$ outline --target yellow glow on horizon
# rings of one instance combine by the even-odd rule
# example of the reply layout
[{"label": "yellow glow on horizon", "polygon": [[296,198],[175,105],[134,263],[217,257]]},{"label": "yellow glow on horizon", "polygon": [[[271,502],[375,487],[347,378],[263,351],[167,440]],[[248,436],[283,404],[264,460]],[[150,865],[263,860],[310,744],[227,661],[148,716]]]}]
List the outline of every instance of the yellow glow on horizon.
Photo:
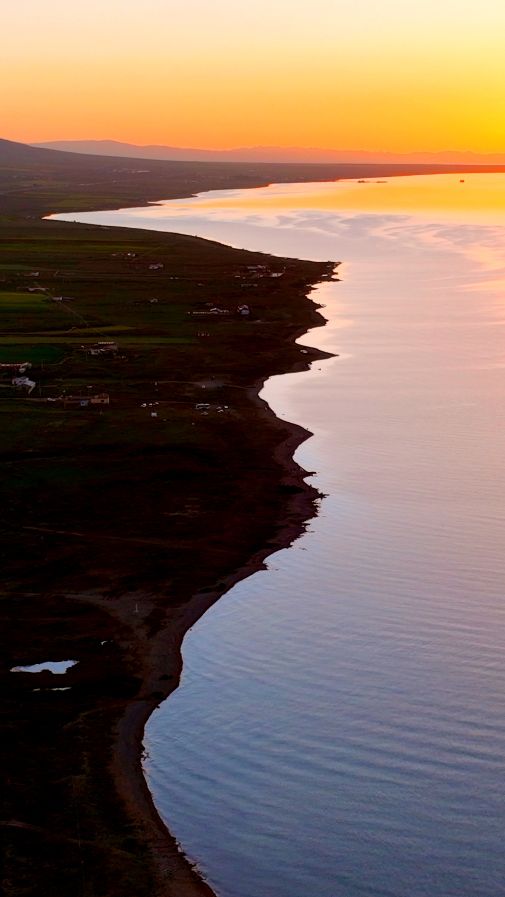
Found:
[{"label": "yellow glow on horizon", "polygon": [[22,140],[106,138],[133,142],[216,148],[261,145],[380,150],[400,152],[447,149],[505,153],[505,59],[502,46],[505,27],[505,6],[493,0],[482,0],[478,6],[465,0],[425,0],[422,6],[399,0],[357,0],[351,5],[335,0],[256,0],[247,6],[226,0],[188,0],[182,5],[171,0],[145,0],[142,6],[129,0],[69,2],[59,0],[20,0],[4,14],[4,43],[0,65],[0,136]]},{"label": "yellow glow on horizon", "polygon": [[[388,179],[343,180],[325,184],[297,185],[296,189],[282,185],[236,192],[231,190],[228,196],[197,199],[198,210],[237,210],[265,212],[307,209],[330,210],[340,213],[359,213],[387,215],[426,215],[466,221],[480,219],[488,223],[497,223],[503,225],[505,209],[505,174],[446,175],[395,177]],[[170,201],[171,208],[190,209],[194,200],[186,201]]]}]

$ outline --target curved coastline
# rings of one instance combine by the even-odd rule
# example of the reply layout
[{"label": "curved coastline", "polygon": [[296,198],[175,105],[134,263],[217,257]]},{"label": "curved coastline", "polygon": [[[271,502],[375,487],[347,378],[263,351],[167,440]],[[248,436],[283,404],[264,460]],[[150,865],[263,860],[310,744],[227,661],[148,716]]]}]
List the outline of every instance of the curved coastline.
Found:
[{"label": "curved coastline", "polygon": [[[111,671],[120,681],[126,671],[125,692],[134,687],[132,694],[113,701],[101,722],[101,710],[86,711],[86,719],[94,719],[91,743],[99,752],[89,784],[100,789],[96,799],[112,837],[96,847],[92,829],[86,843],[92,856],[98,850],[95,876],[119,863],[122,843],[131,851],[117,882],[128,875],[129,866],[142,878],[142,863],[154,897],[211,897],[213,891],[181,849],[157,811],[142,768],[144,728],[151,714],[178,686],[182,667],[181,644],[188,629],[225,593],[243,579],[264,568],[266,557],[294,543],[317,512],[318,491],[304,480],[308,474],[294,460],[295,450],[313,434],[297,425],[278,418],[259,394],[270,376],[307,370],[314,361],[332,356],[306,346],[302,355],[294,344],[312,329],[327,323],[310,294],[318,283],[333,279],[339,261],[305,262],[301,259],[284,260],[292,263],[287,285],[281,289],[281,301],[293,310],[285,319],[281,317],[270,345],[281,350],[279,356],[266,353],[256,366],[257,375],[241,385],[241,406],[246,413],[240,424],[245,434],[256,427],[261,436],[252,456],[259,472],[251,474],[251,494],[255,493],[254,476],[265,500],[265,483],[272,495],[271,511],[262,516],[260,500],[254,531],[245,525],[239,536],[250,555],[237,556],[238,564],[226,570],[226,563],[214,563],[202,590],[182,598],[179,608],[169,599],[164,622],[158,623],[165,590],[157,592],[149,575],[131,591],[122,590],[109,581],[88,584],[85,576],[66,583],[55,579],[47,585],[41,578],[40,589],[59,590],[65,608],[80,607],[87,618],[100,618],[105,628],[100,637],[115,645]],[[30,217],[51,230],[56,240],[69,228],[67,214],[57,198],[50,208],[46,196],[27,205]],[[93,197],[85,201],[85,211],[97,216],[104,210],[132,208],[154,202],[153,190],[144,187],[129,194],[120,200],[108,197],[102,205]],[[108,239],[127,243],[138,229],[87,223],[83,226],[75,222],[74,240],[87,239],[87,232],[110,232]],[[196,265],[201,254],[206,259],[220,244],[197,237],[181,238],[195,245]],[[243,265],[270,254],[229,249]],[[171,199],[186,198],[203,191],[179,186],[166,191]],[[53,533],[57,539],[84,535],[77,532],[41,529],[40,533]],[[86,684],[89,672],[85,663],[79,663],[76,682]],[[52,837],[56,848],[58,841],[73,843],[59,826]],[[270,180],[262,173],[248,187],[264,186]],[[230,532],[240,518],[230,509]],[[180,235],[164,233],[162,240],[177,241]],[[208,191],[217,187],[209,175]],[[51,220],[62,214],[64,224]],[[229,554],[235,565],[235,547]],[[110,853],[111,862],[101,858]],[[126,844],[131,831],[131,847]]]},{"label": "curved coastline", "polygon": [[[313,434],[297,424],[279,419],[260,394],[269,376],[308,371],[314,362],[333,356],[304,344],[305,354],[284,370],[267,373],[246,389],[252,416],[259,425],[277,431],[278,435],[273,454],[282,474],[275,485],[284,490],[282,512],[269,532],[265,532],[263,544],[242,565],[207,588],[194,594],[156,634],[147,636],[137,624],[135,630],[141,687],[136,697],[129,702],[116,727],[116,736],[111,747],[111,771],[118,794],[152,859],[152,871],[156,885],[156,897],[215,897],[215,893],[194,864],[185,854],[159,813],[145,777],[142,764],[144,731],[150,716],[178,687],[182,670],[182,643],[187,632],[205,612],[236,584],[264,568],[266,559],[272,554],[288,547],[302,535],[307,525],[317,513],[317,502],[323,496],[304,479],[309,475],[293,458],[297,448]],[[299,289],[306,302],[305,323],[283,338],[287,344],[292,345],[315,328],[324,326],[326,321],[310,294],[319,283],[332,279],[340,262],[311,263],[321,272],[314,280],[305,280]],[[121,625],[131,628],[133,595],[112,610],[105,597],[90,593],[85,600],[108,610]],[[133,600],[149,607],[149,595],[138,592]]]},{"label": "curved coastline", "polygon": [[[31,699],[32,682],[10,678],[9,663],[1,672],[7,685],[9,725],[17,737],[6,758],[12,768],[12,817],[6,815],[2,825],[11,845],[10,880],[45,881],[47,893],[64,896],[79,887],[81,865],[85,860],[91,888],[113,894],[176,897],[213,893],[180,851],[157,812],[141,768],[142,734],[149,715],[177,686],[181,665],[181,641],[193,622],[234,584],[262,567],[267,556],[293,542],[316,512],[317,496],[293,458],[294,449],[311,434],[278,418],[261,401],[262,376],[306,369],[321,353],[302,354],[292,346],[297,338],[325,322],[307,294],[314,283],[331,277],[329,264],[294,262],[295,273],[282,296],[284,313],[293,299],[293,314],[282,319],[261,364],[248,366],[238,404],[244,415],[229,432],[248,438],[248,428],[257,421],[252,463],[262,500],[250,503],[259,525],[242,527],[233,541],[241,508],[225,502],[219,523],[229,526],[222,539],[211,539],[201,566],[209,576],[189,576],[187,590],[172,593],[148,566],[164,554],[163,572],[178,545],[151,528],[131,527],[122,539],[123,518],[116,514],[115,527],[94,532],[90,513],[76,533],[77,512],[51,513],[52,530],[46,526],[45,507],[33,510],[17,496],[18,505],[8,521],[9,569],[13,585],[2,608],[13,635],[5,643],[14,665],[52,656],[54,645],[65,646],[61,656],[80,657],[79,665],[66,675],[74,690],[51,698],[49,673],[39,682],[49,695]],[[5,208],[4,247],[12,250],[12,260],[42,271],[54,291],[61,292],[60,261],[72,257],[81,262],[84,279],[77,278],[83,297],[95,297],[117,270],[112,254],[118,247],[156,254],[179,250],[190,271],[217,258],[222,283],[224,267],[254,261],[250,252],[223,255],[224,245],[168,233],[151,240],[155,231],[111,226],[48,224],[40,218],[74,209],[99,215],[100,210],[140,207],[162,196],[175,200],[211,190],[371,176],[370,166],[223,166],[153,163],[148,177],[138,183],[117,161],[48,152],[21,167],[22,157],[0,170]],[[40,459],[28,438],[14,456],[22,472]],[[129,562],[129,556],[146,558],[138,567],[145,577],[125,576],[109,559]],[[56,439],[49,443],[54,455],[47,460],[48,476],[57,468],[66,446]],[[231,474],[219,479],[220,485],[239,485],[244,460],[240,454]],[[151,619],[165,611],[171,622],[151,638]],[[141,275],[134,284],[147,301],[150,280]],[[76,786],[83,798],[83,814],[76,820],[74,806]],[[78,445],[72,469],[90,461]],[[226,387],[235,385],[234,367],[225,368]],[[388,176],[422,173],[393,166]],[[77,495],[84,503],[87,491],[74,475]],[[167,460],[155,458],[150,471],[157,473]],[[25,783],[31,778],[30,803],[25,802]],[[233,546],[227,553],[222,547],[231,534]],[[35,624],[28,640],[25,620]],[[273,488],[270,514],[267,502],[268,488]],[[134,277],[123,279],[131,293]],[[14,420],[25,417],[20,404]],[[268,348],[271,329],[263,334]],[[247,495],[241,487],[238,505]],[[289,488],[277,491],[280,480]],[[36,439],[36,427],[27,430]]]},{"label": "curved coastline", "polygon": [[[153,712],[178,688],[182,671],[182,643],[187,632],[220,598],[238,583],[265,568],[265,562],[270,555],[291,545],[301,536],[310,520],[317,514],[317,502],[323,496],[304,479],[310,474],[293,459],[297,448],[314,434],[295,423],[280,420],[260,394],[268,377],[264,377],[248,390],[258,421],[288,433],[277,446],[274,454],[285,472],[279,484],[287,490],[285,513],[277,522],[276,532],[244,565],[232,572],[212,588],[195,594],[182,609],[175,624],[161,630],[149,647],[144,658],[144,673],[143,690],[156,692],[156,698],[141,698],[129,705],[119,724],[113,756],[113,771],[118,790],[131,815],[144,829],[158,876],[160,897],[214,897],[214,891],[201,875],[196,865],[185,854],[159,813],[143,771],[142,758],[145,726]],[[307,346],[307,357],[285,372],[292,373],[310,369],[311,363],[333,356]],[[326,321],[306,292],[312,306],[310,328],[301,328],[292,339],[293,343],[316,327],[325,325]],[[169,668],[171,677],[166,686],[160,681],[160,675]],[[332,275],[338,263],[332,264],[330,272],[322,280]]]},{"label": "curved coastline", "polygon": [[[306,474],[294,460],[295,449],[311,435],[309,431],[278,417],[261,397],[261,389],[270,376],[256,380],[252,374],[246,382],[254,386],[240,386],[244,416],[240,422],[240,435],[246,435],[251,422],[257,434],[250,442],[257,445],[252,467],[275,454],[278,464],[269,464],[265,479],[276,488],[278,482],[285,486],[281,500],[272,505],[272,514],[264,518],[258,513],[257,542],[250,543],[235,562],[235,555],[223,554],[221,559],[219,540],[210,541],[211,549],[218,543],[219,564],[200,564],[209,579],[197,591],[192,580],[178,606],[170,605],[170,590],[152,588],[153,578],[148,575],[147,564],[145,580],[138,583],[138,593],[107,589],[107,578],[103,574],[96,592],[85,592],[85,578],[74,592],[72,584],[59,595],[48,596],[56,603],[65,600],[88,603],[91,613],[97,610],[107,615],[112,628],[100,637],[115,639],[124,656],[131,648],[132,669],[138,678],[134,693],[118,692],[107,697],[100,710],[89,701],[82,715],[76,699],[77,726],[81,726],[81,717],[92,721],[82,740],[94,726],[95,736],[88,741],[95,749],[94,768],[103,768],[103,777],[89,777],[90,786],[105,785],[103,797],[99,788],[97,803],[102,805],[106,827],[88,828],[82,842],[84,849],[97,863],[93,873],[98,880],[104,869],[109,875],[112,868],[111,857],[115,857],[116,868],[126,877],[125,893],[138,895],[134,884],[128,877],[132,858],[138,863],[142,883],[149,889],[147,894],[162,897],[212,897],[213,891],[182,851],[159,814],[142,769],[141,761],[144,727],[151,714],[178,686],[182,667],[181,644],[190,627],[234,585],[264,567],[267,556],[293,543],[317,513],[318,493],[305,480]],[[317,265],[309,275],[302,262],[301,276],[295,286],[294,309],[291,326],[279,328],[278,349],[285,341],[286,351],[281,353],[282,360],[274,372],[266,359],[257,368],[279,374],[307,370],[314,361],[327,355],[307,348],[305,355],[293,350],[292,344],[312,328],[326,323],[308,294],[312,284],[318,283]],[[17,828],[15,833],[25,831],[24,838],[37,838],[51,861],[51,850],[62,853],[52,865],[63,870],[65,858],[62,848],[67,841],[78,859],[77,847],[81,852],[81,838],[69,837],[74,831],[72,824],[49,831],[14,819],[0,824]],[[154,637],[148,631],[149,616],[167,599],[167,618],[157,630]],[[87,229],[97,240],[99,231],[112,230],[115,239],[120,240],[120,228],[92,227]],[[240,513],[229,504],[230,531],[240,520]],[[124,668],[115,663],[116,655],[106,674],[123,674]],[[195,257],[205,240],[191,238]],[[121,840],[108,839],[107,833],[118,831],[121,825]],[[72,684],[82,687],[78,672],[73,671]],[[102,733],[116,727],[110,740],[103,739]],[[250,481],[260,483],[260,474],[252,472]],[[49,582],[52,591],[55,582],[41,576],[40,583]],[[77,240],[81,239],[85,228],[76,228]],[[63,231],[61,225],[56,230],[56,240],[61,238]],[[296,322],[305,322],[305,326],[295,333]],[[229,366],[230,384],[234,383],[234,370]],[[331,278],[329,271],[321,274],[321,280]],[[270,435],[276,430],[278,434],[277,442]],[[131,238],[131,231],[125,233],[125,242]],[[27,779],[26,764],[21,781]],[[243,456],[239,453],[239,463],[244,467]],[[26,811],[24,819],[34,821]],[[39,619],[40,612],[38,608],[33,617]],[[168,234],[169,240],[175,242],[174,235]],[[237,476],[229,482],[239,483]],[[128,832],[134,835],[129,843]],[[27,846],[33,851],[33,845],[30,841]],[[68,533],[77,537],[83,533]],[[63,656],[78,656],[72,652]],[[168,766],[167,779],[172,774]],[[142,548],[148,558],[149,550]],[[39,656],[50,656],[44,651]],[[221,447],[222,457],[227,455]]]}]

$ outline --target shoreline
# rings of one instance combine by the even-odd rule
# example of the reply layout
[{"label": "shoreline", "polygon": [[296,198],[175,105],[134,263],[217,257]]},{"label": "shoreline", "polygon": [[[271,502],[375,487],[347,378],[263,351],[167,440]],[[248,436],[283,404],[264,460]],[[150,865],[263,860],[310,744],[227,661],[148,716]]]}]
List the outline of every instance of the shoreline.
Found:
[{"label": "shoreline", "polygon": [[[6,703],[9,731],[14,735],[6,765],[13,782],[11,805],[0,822],[10,837],[9,897],[19,897],[18,883],[37,879],[34,888],[61,897],[80,889],[80,873],[89,875],[89,886],[114,897],[213,897],[214,892],[182,850],[156,808],[141,763],[145,725],[154,710],[178,687],[182,664],[181,644],[188,629],[231,587],[261,569],[270,555],[292,544],[316,514],[317,491],[304,480],[307,475],[294,460],[295,449],[312,435],[307,430],[279,418],[259,396],[268,377],[308,369],[312,362],[329,356],[307,346],[305,356],[295,351],[295,341],[325,322],[310,294],[314,285],[331,278],[337,264],[295,261],[286,287],[262,298],[267,313],[279,308],[262,332],[254,362],[244,361],[255,339],[241,337],[240,356],[219,327],[201,351],[196,363],[188,347],[170,347],[171,356],[156,344],[160,367],[151,366],[147,348],[125,364],[130,393],[123,392],[108,369],[114,402],[109,416],[104,415],[105,435],[76,453],[76,443],[56,436],[46,455],[31,448],[44,433],[37,428],[41,407],[14,400],[13,423],[25,426],[23,441],[2,459],[24,485],[35,460],[42,473],[29,492],[43,505],[43,475],[67,464],[74,493],[58,478],[50,501],[69,494],[81,501],[67,513],[42,507],[32,512],[22,496],[8,520],[5,558],[15,557],[4,607],[14,638],[6,630],[5,645],[13,664],[27,664],[53,654],[79,658],[79,665],[67,673],[68,695],[53,696],[51,673],[37,673],[44,696],[33,697],[29,673],[9,677],[9,661],[2,672],[10,690]],[[75,184],[64,177],[36,185],[27,174],[6,176],[5,249],[17,237],[19,256],[14,243],[8,260],[44,272],[41,281],[62,292],[60,253],[76,267],[65,276],[77,308],[89,314],[89,299],[97,302],[99,329],[108,323],[117,271],[122,298],[134,325],[149,309],[150,283],[146,264],[161,257],[170,273],[179,273],[186,304],[177,325],[183,336],[186,311],[199,301],[197,280],[211,284],[209,297],[229,297],[230,275],[260,256],[273,266],[275,257],[245,250],[221,251],[227,245],[166,232],[87,224],[71,226],[39,218],[72,207],[95,212],[156,203],[155,194],[177,199],[215,190],[265,186],[266,178],[227,172],[232,183],[220,186],[196,166],[192,181],[173,180],[171,188],[161,190],[155,176],[141,189],[127,176],[105,195],[114,164],[76,158]],[[195,366],[196,376],[173,383],[191,383],[192,392],[180,390],[178,408],[199,400],[203,378],[216,373],[227,390],[237,389],[236,417],[224,427],[209,418],[198,419],[194,465],[185,464],[170,442],[171,430],[162,450],[154,430],[122,453],[116,452],[114,421],[120,418],[119,444],[127,446],[137,419],[124,417],[125,409],[146,398],[141,392],[165,370],[186,372],[184,365]],[[118,503],[117,483],[126,482],[129,501],[140,492],[132,467],[145,463],[147,484],[173,469],[201,500],[201,518],[183,513],[167,500],[175,482],[166,478],[163,496],[170,521],[160,530],[148,490],[139,505],[139,526],[132,525],[127,504]],[[87,466],[102,466],[107,463],[105,485],[112,488],[111,517],[92,478],[93,509],[86,517]],[[227,448],[246,436],[257,421],[250,447],[249,482],[258,488],[258,499],[251,502],[243,485],[243,457]],[[212,449],[211,462],[227,470],[215,476],[217,486],[193,487],[191,477],[214,477],[196,453]],[[117,248],[138,252],[144,264],[113,261]],[[85,363],[75,359],[69,377],[91,381]],[[239,501],[215,504],[222,487],[236,489]],[[178,418],[184,438],[190,432],[185,412]],[[18,288],[17,275],[4,274],[3,283]],[[196,551],[202,576],[190,569]],[[104,181],[86,182],[99,168]],[[79,801],[83,814],[76,820],[73,806]],[[213,538],[214,518],[223,532]],[[396,170],[390,177],[421,173]],[[25,799],[26,782],[31,781],[29,801]],[[65,335],[61,341],[76,342],[77,336]],[[334,180],[358,175],[335,173]],[[223,345],[230,355],[222,364]],[[225,390],[215,395],[227,402]]]},{"label": "shoreline", "polygon": [[[289,433],[276,447],[274,455],[284,472],[279,485],[294,489],[288,500],[287,518],[276,522],[276,535],[248,559],[246,563],[223,578],[217,587],[194,594],[183,607],[180,617],[161,630],[146,648],[143,658],[144,665],[143,688],[159,692],[156,698],[139,698],[129,703],[117,726],[117,738],[113,746],[112,770],[117,789],[130,815],[144,830],[144,836],[151,852],[158,881],[157,897],[218,897],[198,869],[197,864],[188,857],[158,811],[144,771],[143,758],[145,728],[151,715],[179,686],[183,667],[182,646],[186,633],[214,604],[237,584],[265,568],[266,559],[278,551],[289,548],[303,533],[307,525],[318,514],[316,501],[323,496],[304,479],[309,475],[293,458],[297,448],[314,434],[294,422],[281,421],[260,394],[270,375],[265,375],[246,391],[260,422]],[[316,328],[325,326],[326,320],[310,295],[320,283],[333,278],[340,262],[321,262],[321,279],[305,284],[305,299],[310,305],[308,323],[289,336],[286,341],[293,344]],[[308,371],[315,361],[331,358],[331,354],[304,345],[307,355],[281,374]],[[159,681],[169,667],[171,674],[170,685],[163,688]],[[168,200],[149,201],[149,206],[162,204]],[[91,227],[109,227],[90,223]],[[200,193],[178,198],[192,198]]]},{"label": "shoreline", "polygon": [[[181,577],[181,560],[175,555],[174,586],[158,578],[159,555],[171,578],[171,555],[178,550],[178,527],[165,529],[165,538],[147,538],[153,525],[140,523],[140,538],[130,538],[117,511],[101,538],[73,513],[54,529],[42,518],[43,526],[22,526],[18,544],[36,547],[28,578],[17,581],[5,607],[16,636],[8,648],[15,661],[29,649],[43,656],[70,639],[44,632],[29,644],[17,625],[20,601],[35,623],[53,614],[58,627],[70,625],[76,647],[67,649],[81,661],[69,674],[70,697],[60,698],[61,710],[47,698],[46,738],[38,752],[44,761],[60,750],[59,719],[65,719],[71,745],[65,780],[68,794],[55,798],[54,811],[45,812],[44,783],[36,784],[42,794],[40,822],[16,800],[12,817],[1,820],[10,835],[14,860],[10,877],[41,852],[50,877],[60,871],[51,887],[55,896],[73,880],[80,861],[91,881],[108,875],[107,894],[148,894],[153,897],[212,897],[213,891],[181,849],[157,810],[142,767],[143,735],[149,715],[177,688],[182,667],[181,643],[189,627],[232,586],[265,566],[266,557],[292,544],[315,514],[318,492],[304,481],[307,474],[294,460],[294,451],[312,434],[295,424],[279,419],[259,395],[268,377],[308,369],[313,361],[331,356],[307,346],[303,356],[295,349],[296,340],[326,322],[310,295],[316,284],[333,278],[338,262],[308,262],[289,258],[287,279],[274,294],[266,290],[257,299],[267,320],[257,359],[244,363],[235,353],[224,367],[214,348],[209,374],[216,365],[225,387],[241,389],[236,415],[224,429],[209,421],[196,441],[206,450],[210,432],[215,433],[215,459],[233,467],[217,480],[246,500],[248,520],[232,501],[219,504],[221,536],[202,540],[201,527],[189,525],[188,538],[200,556],[202,574]],[[117,266],[111,251],[139,245],[149,260],[175,256],[176,272],[190,270],[193,278],[232,284],[226,271],[258,261],[281,265],[281,257],[235,249],[201,238],[129,228],[47,222],[44,217],[84,205],[88,212],[134,207],[167,198],[184,198],[211,190],[265,186],[284,167],[241,174],[239,168],[225,172],[231,183],[213,183],[212,171],[195,166],[194,180],[161,187],[156,179],[139,189],[120,181],[120,200],[110,195],[98,199],[99,181],[74,202],[66,173],[54,187],[55,200],[16,188],[8,202],[23,238],[47,241],[47,260],[31,262],[34,268],[59,267],[53,246],[82,246],[93,281],[105,284]],[[12,696],[20,710],[19,724],[27,743],[38,737],[38,713],[26,699],[31,692],[29,679],[17,678]],[[251,446],[249,488],[245,490],[239,462],[222,441],[228,432],[245,438],[255,420],[260,424]],[[76,788],[84,790],[86,820],[78,824],[78,838],[70,836],[76,821],[70,816]],[[323,169],[297,170],[295,166],[278,182],[320,178]],[[99,552],[91,577],[85,573],[89,550],[73,549],[77,538],[93,545],[92,554]],[[12,761],[21,787],[27,773],[22,754],[13,747]],[[153,289],[135,264],[131,274],[132,291]],[[170,462],[170,454],[146,464],[152,477]],[[87,175],[78,166],[99,165],[88,158],[74,160],[79,186]],[[136,573],[118,576],[113,564],[124,558]],[[222,329],[215,333],[218,352],[228,345]],[[46,572],[37,568],[36,556],[51,560]],[[112,646],[100,660],[94,644]],[[51,693],[51,679],[41,673],[40,684]],[[112,567],[101,543],[114,549]],[[107,184],[112,158],[100,173]],[[62,772],[56,769],[46,780],[59,782]],[[173,168],[162,163],[155,177]],[[70,624],[76,614],[82,623],[76,629]],[[243,345],[259,337],[255,328]],[[157,379],[146,367],[141,377]],[[56,442],[56,466],[62,448]],[[337,179],[342,174],[333,168],[330,175]],[[132,295],[127,282],[124,300]],[[213,494],[202,493],[207,505]],[[89,287],[78,287],[86,298]]]},{"label": "shoreline", "polygon": [[[151,715],[179,686],[183,666],[182,646],[186,633],[214,604],[237,584],[265,568],[267,558],[278,551],[289,548],[303,533],[307,525],[317,514],[316,503],[322,495],[305,481],[308,473],[293,459],[297,448],[314,434],[293,422],[281,421],[260,394],[269,377],[260,380],[248,390],[250,400],[255,407],[258,420],[289,433],[275,449],[275,456],[285,470],[280,485],[296,490],[289,498],[286,520],[277,520],[277,533],[242,566],[229,574],[213,589],[195,594],[183,608],[178,618],[158,634],[151,646],[151,657],[144,658],[146,665],[144,687],[160,690],[160,675],[169,667],[174,678],[158,699],[140,699],[129,704],[117,727],[117,740],[113,748],[113,773],[117,788],[132,817],[142,823],[159,878],[159,897],[218,897],[205,880],[196,863],[187,856],[158,811],[144,771],[143,756],[145,728]],[[309,329],[303,328],[289,340],[295,342],[317,326],[325,326],[326,320],[317,309],[317,304],[310,299],[310,293],[324,278],[309,287],[306,297],[312,304],[313,320]],[[331,354],[307,347],[308,356],[285,374],[308,370],[313,362],[333,357]],[[333,273],[339,262],[332,266]]]}]

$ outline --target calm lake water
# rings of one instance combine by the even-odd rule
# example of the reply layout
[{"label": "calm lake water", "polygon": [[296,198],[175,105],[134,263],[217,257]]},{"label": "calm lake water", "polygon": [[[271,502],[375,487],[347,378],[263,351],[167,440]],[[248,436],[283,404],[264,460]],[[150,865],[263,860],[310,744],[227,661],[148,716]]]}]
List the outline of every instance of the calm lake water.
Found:
[{"label": "calm lake water", "polygon": [[505,597],[505,175],[450,176],[400,178],[384,183],[271,186],[267,189],[210,194],[149,209],[78,216],[80,220],[194,233],[243,247],[305,258],[342,260],[339,283],[325,283],[315,292],[329,323],[300,340],[340,354],[305,373],[270,379],[263,394],[277,414],[308,427],[315,434],[296,454],[326,497],[309,531],[291,548],[271,557],[268,568],[233,588],[188,634],[185,643],[182,687],[152,717],[147,730],[147,774],[159,811],[221,897],[498,897],[505,894]]}]

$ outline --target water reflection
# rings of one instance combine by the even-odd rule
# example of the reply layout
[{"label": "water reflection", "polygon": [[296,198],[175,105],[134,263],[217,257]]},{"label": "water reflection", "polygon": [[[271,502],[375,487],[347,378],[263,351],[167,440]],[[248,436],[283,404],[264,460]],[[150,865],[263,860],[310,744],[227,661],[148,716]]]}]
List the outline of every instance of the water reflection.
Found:
[{"label": "water reflection", "polygon": [[[329,211],[389,215],[415,214],[432,220],[441,217],[445,220],[502,224],[505,204],[505,177],[493,174],[452,175],[418,176],[362,181],[345,180],[318,185],[309,184],[277,185],[255,190],[217,192],[203,195],[196,200],[199,210],[213,215],[217,212],[244,212],[249,216],[254,213],[258,216],[275,212],[282,216],[288,209],[298,213],[307,208],[310,217],[316,222],[321,212]],[[176,201],[169,204],[179,214],[194,206],[194,202]]]},{"label": "water reflection", "polygon": [[162,814],[223,897],[498,897],[505,881],[503,776],[505,771],[505,608],[503,590],[505,575],[505,396],[503,330],[505,277],[504,176],[466,176],[464,185],[452,176],[390,180],[388,184],[295,185],[213,195],[145,210],[111,213],[92,220],[196,233],[236,245],[302,257],[342,260],[341,283],[324,283],[314,298],[324,304],[329,325],[302,340],[340,354],[306,373],[271,378],[263,394],[278,413],[311,429],[316,435],[298,451],[301,464],[318,472],[315,482],[327,496],[309,532],[291,549],[274,556],[267,570],[238,585],[200,621],[186,639],[183,685],[153,718],[148,728],[149,779]]}]

